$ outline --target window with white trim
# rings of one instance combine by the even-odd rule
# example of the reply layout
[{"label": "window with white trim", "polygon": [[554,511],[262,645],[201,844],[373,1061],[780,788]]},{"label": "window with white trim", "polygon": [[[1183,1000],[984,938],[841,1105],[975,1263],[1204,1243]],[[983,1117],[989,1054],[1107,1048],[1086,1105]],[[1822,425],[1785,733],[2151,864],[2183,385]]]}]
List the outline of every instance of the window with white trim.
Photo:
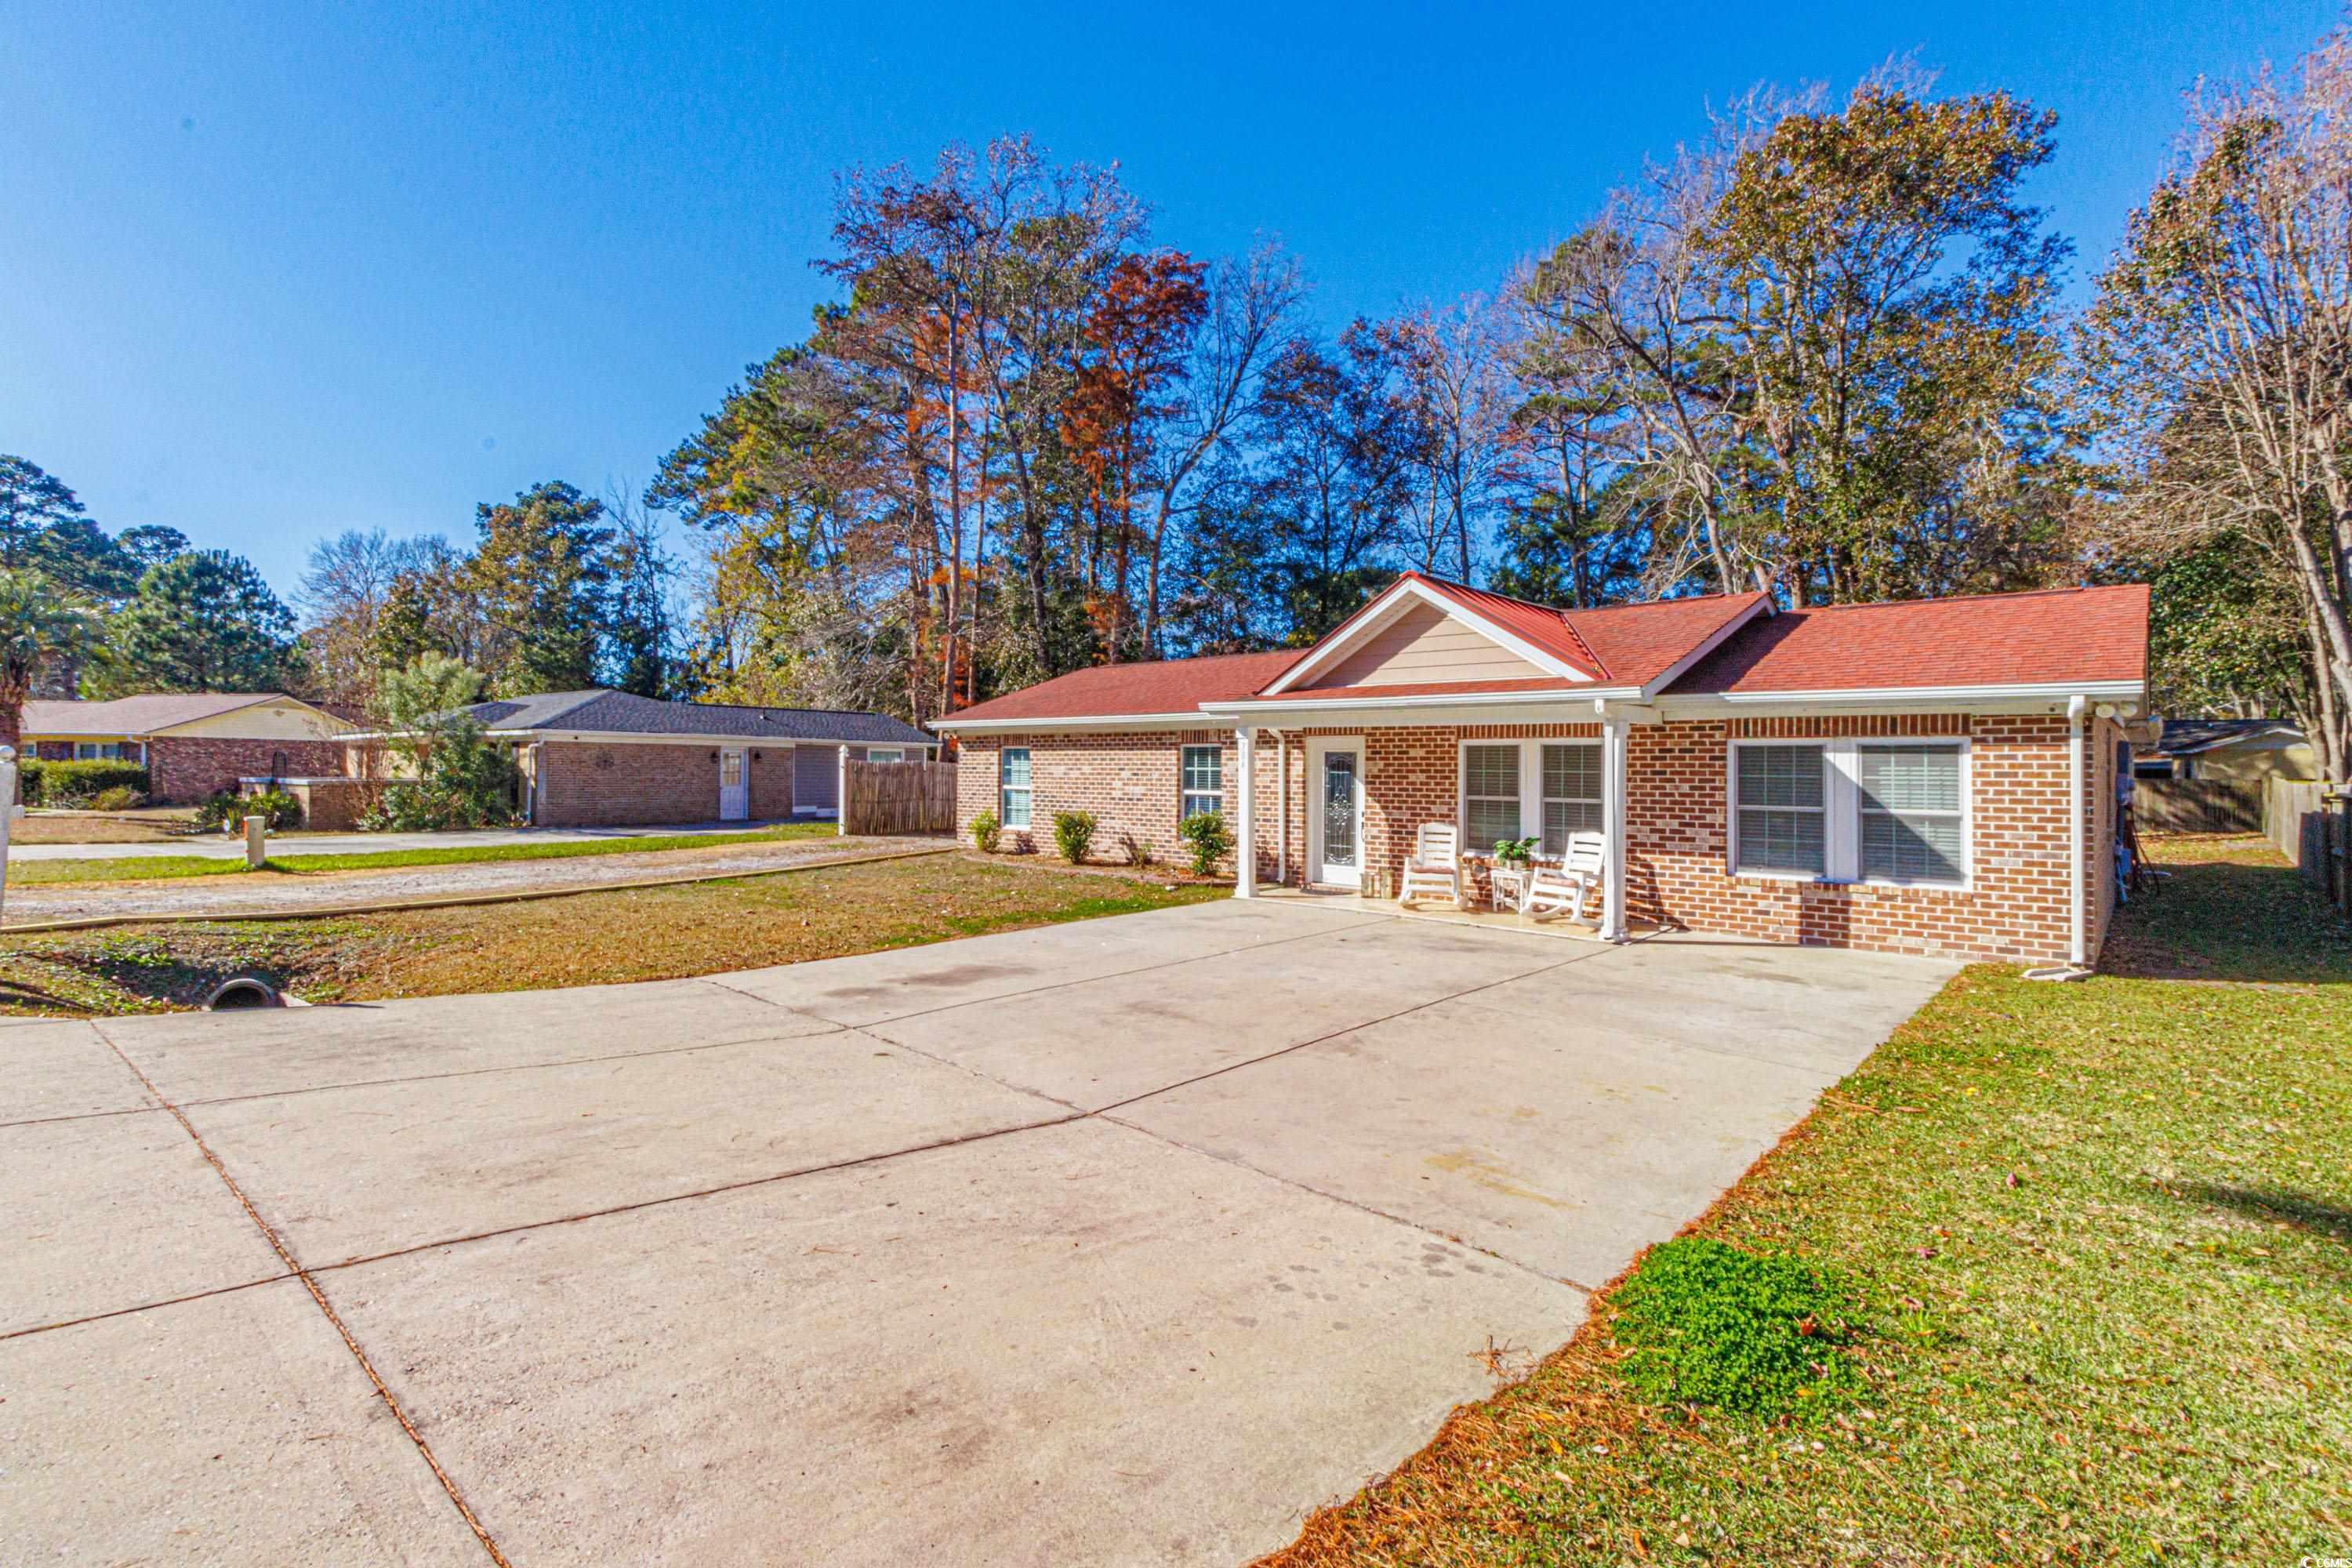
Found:
[{"label": "window with white trim", "polygon": [[1549,857],[1565,854],[1568,837],[1574,832],[1604,830],[1601,746],[1597,742],[1546,743],[1541,747],[1542,809],[1541,853]]},{"label": "window with white trim", "polygon": [[1968,747],[1956,739],[1733,742],[1730,764],[1731,868],[1737,873],[1792,874],[1830,881],[1957,887],[1967,885]]},{"label": "window with white trim", "polygon": [[1827,873],[1827,748],[1819,744],[1749,744],[1737,747],[1735,770],[1737,799],[1737,870]]},{"label": "window with white trim", "polygon": [[1865,880],[1956,884],[1964,880],[1964,847],[1960,752],[1953,744],[1869,744],[1858,745],[1855,755],[1860,872]]},{"label": "window with white trim", "polygon": [[1201,814],[1223,811],[1222,748],[1215,744],[1188,745],[1181,748],[1180,766],[1180,821]]},{"label": "window with white trim", "polygon": [[118,742],[75,742],[74,756],[76,761],[104,760],[121,760],[126,754],[124,746]]},{"label": "window with white trim", "polygon": [[1028,828],[1032,823],[1031,755],[1026,747],[1004,747],[1000,750],[1000,826],[1008,828]]},{"label": "window with white trim", "polygon": [[1471,852],[1489,853],[1498,841],[1521,837],[1520,747],[1517,743],[1473,744],[1463,747],[1463,847]]},{"label": "window with white trim", "polygon": [[869,747],[866,749],[865,760],[871,763],[899,763],[907,760],[906,751],[902,748],[884,748]]}]

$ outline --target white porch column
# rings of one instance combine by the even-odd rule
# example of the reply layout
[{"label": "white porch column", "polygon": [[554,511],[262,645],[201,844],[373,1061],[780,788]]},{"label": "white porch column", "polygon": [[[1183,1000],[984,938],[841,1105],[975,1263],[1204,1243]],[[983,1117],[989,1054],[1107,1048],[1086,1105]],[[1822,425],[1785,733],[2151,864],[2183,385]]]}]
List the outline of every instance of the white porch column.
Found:
[{"label": "white porch column", "polygon": [[836,773],[836,836],[845,836],[847,831],[845,821],[846,789],[846,768],[849,758],[849,747],[845,742],[837,748]]},{"label": "white porch column", "polygon": [[1602,939],[1615,943],[1627,941],[1626,903],[1628,744],[1631,719],[1602,708],[1604,781],[1603,793],[1606,861],[1604,874]]},{"label": "white porch column", "polygon": [[1254,752],[1255,731],[1245,724],[1235,731],[1238,781],[1237,788],[1236,879],[1235,898],[1255,898],[1256,883],[1254,834]]},{"label": "white porch column", "polygon": [[1279,729],[1272,731],[1277,749],[1277,783],[1278,806],[1277,838],[1277,884],[1287,888],[1287,834],[1289,824],[1289,813],[1287,782],[1287,735]]}]

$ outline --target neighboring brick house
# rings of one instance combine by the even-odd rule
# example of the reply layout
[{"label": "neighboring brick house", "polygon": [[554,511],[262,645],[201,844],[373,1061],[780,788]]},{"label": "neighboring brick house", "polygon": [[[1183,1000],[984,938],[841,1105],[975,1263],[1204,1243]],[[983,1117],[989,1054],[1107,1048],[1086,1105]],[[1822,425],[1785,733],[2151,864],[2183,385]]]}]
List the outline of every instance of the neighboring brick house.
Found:
[{"label": "neighboring brick house", "polygon": [[341,737],[357,726],[307,702],[282,693],[151,693],[102,701],[31,700],[23,707],[20,743],[27,754],[48,760],[121,759],[141,762],[150,770],[150,799],[162,804],[191,804],[236,787],[240,779],[305,777],[341,773],[345,754]]},{"label": "neighboring brick house", "polygon": [[[835,812],[840,760],[936,760],[940,742],[895,718],[863,711],[667,702],[602,688],[482,702],[467,709],[492,738],[514,747],[524,792],[524,813],[534,825],[549,826],[638,826],[832,816]],[[353,772],[365,772],[381,735],[352,736]]]},{"label": "neighboring brick house", "polygon": [[1255,851],[1236,869],[1241,897],[1267,881],[1390,897],[1422,823],[1454,822],[1471,849],[1528,835],[1556,854],[1572,830],[1601,829],[1609,840],[1603,934],[1647,923],[1789,942],[2043,963],[2092,961],[2111,912],[2116,744],[2145,695],[2147,593],[2134,585],[1787,612],[1757,593],[1566,612],[1410,573],[1310,650],[1089,668],[941,719],[960,745],[959,824],[995,809],[1015,837],[1049,849],[1054,811],[1091,810],[1107,848],[1130,838],[1170,858],[1179,816],[1215,803]]}]

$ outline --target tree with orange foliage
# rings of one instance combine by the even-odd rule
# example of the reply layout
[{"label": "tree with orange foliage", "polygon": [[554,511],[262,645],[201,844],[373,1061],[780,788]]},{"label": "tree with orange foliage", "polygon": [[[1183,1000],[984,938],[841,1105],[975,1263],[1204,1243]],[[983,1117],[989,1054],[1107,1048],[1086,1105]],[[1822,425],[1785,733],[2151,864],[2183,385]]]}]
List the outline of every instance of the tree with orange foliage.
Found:
[{"label": "tree with orange foliage", "polygon": [[1120,259],[1082,329],[1084,350],[1076,382],[1062,408],[1062,437],[1076,469],[1084,476],[1090,519],[1087,559],[1091,606],[1108,662],[1119,662],[1135,630],[1130,593],[1139,533],[1133,507],[1154,454],[1157,422],[1172,411],[1166,398],[1187,374],[1186,349],[1209,306],[1204,264],[1171,248]]}]

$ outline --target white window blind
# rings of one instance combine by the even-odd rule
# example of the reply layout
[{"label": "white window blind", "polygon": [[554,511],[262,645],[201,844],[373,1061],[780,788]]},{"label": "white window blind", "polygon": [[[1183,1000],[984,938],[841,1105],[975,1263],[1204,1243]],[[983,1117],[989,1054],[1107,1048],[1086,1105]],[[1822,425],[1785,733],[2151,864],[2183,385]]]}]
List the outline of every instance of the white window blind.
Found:
[{"label": "white window blind", "polygon": [[1464,848],[1477,852],[1490,852],[1498,841],[1521,837],[1520,749],[1516,743],[1474,744],[1463,748]]},{"label": "white window blind", "polygon": [[1222,810],[1222,751],[1218,745],[1188,745],[1181,749],[1180,785],[1180,820],[1202,813],[1214,813]]},{"label": "white window blind", "polygon": [[1866,745],[1856,750],[1856,773],[1861,874],[1867,879],[1904,882],[1959,883],[1963,879],[1963,835],[1959,752],[1951,745]]}]

